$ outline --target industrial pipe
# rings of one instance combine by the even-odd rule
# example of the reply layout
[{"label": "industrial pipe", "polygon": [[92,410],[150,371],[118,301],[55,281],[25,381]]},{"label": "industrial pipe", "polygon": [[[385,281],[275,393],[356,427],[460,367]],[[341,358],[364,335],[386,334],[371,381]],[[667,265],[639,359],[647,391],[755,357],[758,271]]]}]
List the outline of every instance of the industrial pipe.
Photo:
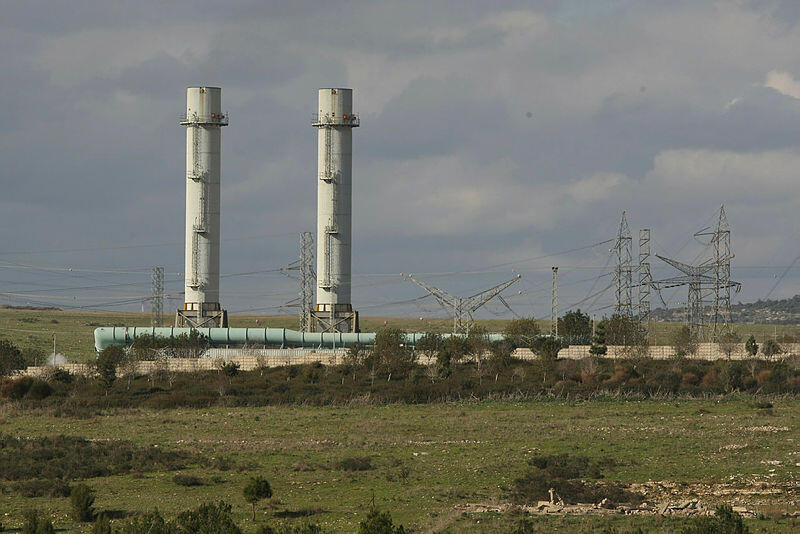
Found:
[{"label": "industrial pipe", "polygon": [[[102,327],[94,329],[95,350],[100,351],[111,345],[130,345],[136,338],[147,336],[166,338],[175,337],[196,331],[209,339],[212,345],[234,345],[243,344],[266,345],[278,345],[282,347],[322,347],[326,348],[343,347],[350,347],[357,344],[370,345],[375,341],[376,333],[312,333],[280,328],[193,328],[163,327]],[[405,343],[413,347],[427,333],[405,333]],[[502,334],[486,334],[489,342],[501,340],[504,338]],[[442,334],[446,338],[454,334]]]}]

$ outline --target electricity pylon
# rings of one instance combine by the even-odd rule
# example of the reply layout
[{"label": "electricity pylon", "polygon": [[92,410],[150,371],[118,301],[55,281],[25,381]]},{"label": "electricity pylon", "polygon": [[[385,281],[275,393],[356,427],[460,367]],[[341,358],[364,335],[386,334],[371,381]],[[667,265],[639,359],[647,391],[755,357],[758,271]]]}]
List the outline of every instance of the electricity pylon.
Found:
[{"label": "electricity pylon", "polygon": [[631,269],[632,256],[631,247],[632,239],[626,216],[626,212],[622,211],[618,232],[613,250],[616,257],[615,276],[614,280],[616,284],[616,299],[613,313],[630,317],[632,314],[632,295],[631,291],[632,279],[632,267]]},{"label": "electricity pylon", "polygon": [[458,297],[446,291],[426,283],[413,277],[413,274],[409,274],[408,279],[423,288],[437,300],[441,306],[452,311],[453,317],[453,334],[468,334],[474,323],[472,314],[481,307],[521,278],[521,274],[510,280],[504,282],[468,297]]}]

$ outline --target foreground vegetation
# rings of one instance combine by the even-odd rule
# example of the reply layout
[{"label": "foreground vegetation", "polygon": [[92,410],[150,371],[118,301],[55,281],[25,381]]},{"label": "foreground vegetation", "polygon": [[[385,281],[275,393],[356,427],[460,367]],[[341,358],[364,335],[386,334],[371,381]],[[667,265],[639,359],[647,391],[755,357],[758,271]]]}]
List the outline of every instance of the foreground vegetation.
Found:
[{"label": "foreground vegetation", "polygon": [[[536,531],[584,531],[609,527],[679,531],[691,521],[686,518],[638,516],[545,517],[513,512],[480,511],[469,505],[495,505],[531,502],[541,496],[542,481],[558,486],[565,500],[587,498],[570,490],[599,492],[589,498],[639,492],[648,503],[697,497],[712,507],[722,502],[745,503],[763,518],[745,520],[754,531],[788,532],[800,525],[783,515],[793,511],[800,403],[797,399],[737,395],[693,400],[494,401],[409,405],[303,407],[293,406],[180,408],[165,410],[116,408],[74,418],[8,401],[0,406],[0,427],[5,435],[0,476],[5,527],[21,527],[25,509],[38,508],[59,528],[77,532],[86,528],[73,519],[67,493],[48,495],[30,487],[36,479],[43,486],[87,484],[95,493],[94,509],[119,527],[139,513],[157,510],[168,521],[203,502],[231,504],[231,518],[247,533],[263,525],[299,527],[310,522],[330,532],[356,532],[372,502],[390,513],[396,524],[422,531],[509,531],[524,520]],[[252,521],[252,504],[244,498],[243,488],[257,475],[269,480],[273,497],[256,503],[256,522]],[[29,469],[33,462],[43,467],[35,477]],[[640,489],[631,485],[663,480]],[[52,451],[49,461],[37,451]]]}]

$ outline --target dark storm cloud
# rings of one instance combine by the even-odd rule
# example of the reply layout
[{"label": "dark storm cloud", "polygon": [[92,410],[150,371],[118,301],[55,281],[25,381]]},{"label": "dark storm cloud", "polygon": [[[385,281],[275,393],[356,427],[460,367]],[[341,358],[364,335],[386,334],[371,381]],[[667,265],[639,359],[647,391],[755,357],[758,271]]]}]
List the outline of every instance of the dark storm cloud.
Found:
[{"label": "dark storm cloud", "polygon": [[[0,209],[17,224],[0,227],[0,252],[182,242],[184,131],[177,124],[187,84],[221,85],[231,124],[223,133],[223,236],[236,238],[223,243],[223,272],[234,273],[285,265],[298,254],[294,233],[315,228],[316,133],[310,124],[318,86],[353,86],[363,126],[354,132],[354,271],[364,273],[471,271],[611,238],[621,209],[628,209],[632,228],[651,226],[662,253],[695,254],[680,246],[724,201],[728,204],[738,262],[783,265],[797,255],[792,240],[800,231],[791,214],[800,208],[793,192],[800,122],[800,34],[796,2],[760,1],[734,3],[700,2],[452,2],[208,2],[155,3],[25,2],[4,4],[0,19],[1,99],[5,104],[0,150],[2,160]],[[44,264],[123,268],[165,264],[174,274],[182,270],[183,250],[175,247],[0,257]],[[223,296],[231,310],[279,305],[297,292],[288,278],[223,278]],[[584,276],[567,266],[603,266],[608,245],[568,256],[518,264],[531,288],[547,281],[550,263],[561,262],[565,280]],[[380,278],[355,281],[354,293],[361,302],[389,301],[418,294],[402,282],[382,283]],[[489,273],[440,279],[443,285],[468,290],[510,275],[510,265]],[[545,311],[548,295],[517,299],[524,313]],[[591,283],[567,288],[565,301],[578,302]],[[763,284],[756,280],[745,286],[744,300],[760,297]],[[786,283],[781,294],[795,294],[794,282]],[[145,275],[140,291],[150,291]]]}]

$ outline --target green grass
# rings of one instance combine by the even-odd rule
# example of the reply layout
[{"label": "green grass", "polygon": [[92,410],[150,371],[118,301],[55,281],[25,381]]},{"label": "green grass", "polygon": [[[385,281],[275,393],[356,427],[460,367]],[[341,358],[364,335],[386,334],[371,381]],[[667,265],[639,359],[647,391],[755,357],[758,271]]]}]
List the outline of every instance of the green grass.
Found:
[{"label": "green grass", "polygon": [[[18,310],[11,309],[0,309],[0,337],[6,337],[22,348],[36,348],[48,354],[52,353],[53,337],[55,333],[57,352],[65,355],[69,361],[79,363],[93,360],[95,356],[93,332],[97,326],[150,326],[150,315],[146,313],[120,312]],[[386,325],[409,331],[447,332],[452,330],[451,319],[386,318],[382,317],[364,317],[360,320],[362,332],[376,331]],[[271,316],[235,315],[230,317],[231,327],[255,327],[298,328],[298,319],[294,316]],[[745,339],[751,334],[755,335],[759,343],[774,336],[790,335],[800,338],[800,326],[774,325],[735,325],[733,329]],[[653,344],[669,344],[673,332],[682,325],[675,323],[653,323]],[[508,321],[502,320],[477,320],[478,324],[490,331],[501,331]],[[549,321],[541,320],[539,324],[543,332],[549,331]],[[164,325],[171,324],[172,318],[168,317]]]},{"label": "green grass", "polygon": [[[629,483],[663,480],[689,484],[683,492],[697,491],[695,484],[731,483],[750,487],[756,482],[796,484],[800,414],[799,399],[774,399],[771,414],[755,408],[753,398],[744,396],[714,400],[669,401],[503,402],[347,407],[281,407],[119,411],[85,419],[55,418],[42,413],[25,413],[8,404],[0,406],[0,429],[7,434],[30,437],[63,434],[99,440],[129,439],[136,445],[148,445],[210,457],[229,456],[239,469],[221,470],[194,465],[183,471],[210,482],[205,486],[182,487],[173,482],[174,471],[89,479],[88,484],[98,491],[98,508],[131,512],[157,508],[169,517],[204,500],[224,499],[233,504],[237,521],[251,528],[241,490],[248,477],[258,473],[268,478],[274,489],[272,503],[259,509],[259,517],[299,524],[306,519],[290,517],[309,513],[308,519],[336,532],[352,532],[374,496],[377,505],[391,512],[395,520],[424,531],[449,527],[452,532],[505,528],[513,518],[491,514],[461,514],[458,504],[507,502],[505,489],[526,470],[526,460],[535,454],[574,453],[597,459],[611,457],[619,463],[607,480]],[[3,495],[6,525],[19,526],[22,510],[34,505],[53,513],[58,526],[69,531],[80,531],[67,519],[68,499],[27,499],[12,493]],[[374,469],[352,472],[336,467],[343,459],[370,456]],[[617,526],[652,525],[672,520],[614,518]],[[746,496],[747,502],[768,502],[781,507],[790,496]],[[592,525],[593,518],[549,519],[553,525]],[[750,522],[776,532],[788,525],[783,522]]]}]

